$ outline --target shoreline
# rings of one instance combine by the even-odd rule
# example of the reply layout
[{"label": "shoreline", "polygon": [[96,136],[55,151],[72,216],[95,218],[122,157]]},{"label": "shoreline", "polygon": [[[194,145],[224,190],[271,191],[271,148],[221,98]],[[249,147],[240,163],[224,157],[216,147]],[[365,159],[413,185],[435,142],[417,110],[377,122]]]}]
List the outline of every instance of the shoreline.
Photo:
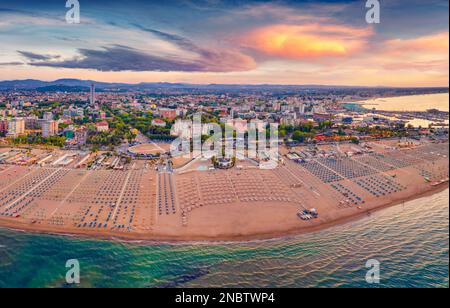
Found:
[{"label": "shoreline", "polygon": [[80,238],[88,240],[102,240],[119,242],[144,244],[153,245],[160,245],[164,244],[171,245],[205,244],[221,244],[242,243],[258,241],[267,241],[274,240],[327,230],[327,229],[355,221],[376,212],[411,201],[419,199],[439,193],[449,188],[449,182],[444,182],[426,191],[393,202],[382,204],[370,209],[363,209],[359,212],[345,216],[313,226],[291,228],[283,231],[273,231],[261,232],[251,235],[230,235],[208,236],[159,235],[138,233],[126,233],[120,234],[108,231],[101,232],[81,231],[74,232],[70,230],[61,230],[27,224],[22,222],[13,222],[9,219],[0,218],[0,228],[6,229],[11,231],[42,235],[49,235]]}]

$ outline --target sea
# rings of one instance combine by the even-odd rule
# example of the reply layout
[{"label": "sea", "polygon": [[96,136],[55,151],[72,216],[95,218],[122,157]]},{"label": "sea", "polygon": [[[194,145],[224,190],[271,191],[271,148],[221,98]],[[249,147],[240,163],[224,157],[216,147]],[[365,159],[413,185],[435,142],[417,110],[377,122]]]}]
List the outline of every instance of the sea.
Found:
[{"label": "sea", "polygon": [[381,98],[373,99],[362,102],[363,107],[370,109],[374,108],[378,110],[391,111],[425,111],[429,109],[437,109],[441,111],[449,111],[449,93],[440,93],[436,94],[414,95],[393,97],[385,98]]},{"label": "sea", "polygon": [[[0,287],[150,287],[327,287],[350,288],[410,287],[449,288],[449,189],[442,192],[381,210],[361,219],[317,232],[291,237],[249,242],[211,243],[183,243],[122,242],[115,240],[96,240],[69,236],[30,234],[25,232],[0,229]],[[80,284],[67,284],[65,278],[67,271],[66,262],[75,258],[80,266]],[[378,265],[379,283],[370,283],[366,279],[369,269],[366,265],[368,261]]]}]

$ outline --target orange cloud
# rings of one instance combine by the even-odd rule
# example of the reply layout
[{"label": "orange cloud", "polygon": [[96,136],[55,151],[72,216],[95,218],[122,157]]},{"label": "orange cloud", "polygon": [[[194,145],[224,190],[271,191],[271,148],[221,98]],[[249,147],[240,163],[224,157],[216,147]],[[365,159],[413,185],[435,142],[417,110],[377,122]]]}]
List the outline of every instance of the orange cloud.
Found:
[{"label": "orange cloud", "polygon": [[432,52],[443,53],[448,54],[449,48],[449,32],[442,32],[439,33],[412,39],[399,39],[389,40],[384,43],[388,51],[395,52],[426,51]]},{"label": "orange cloud", "polygon": [[390,70],[415,70],[424,72],[427,71],[435,71],[448,70],[449,63],[445,60],[433,60],[429,61],[418,61],[402,62],[398,62],[383,64],[383,68]]},{"label": "orange cloud", "polygon": [[372,35],[372,31],[369,27],[364,29],[338,25],[321,25],[316,24],[307,26],[285,25],[274,25],[257,29],[252,31],[246,35],[242,40],[246,46],[268,55],[273,56],[291,59],[307,59],[331,56],[344,56],[349,55],[362,49],[365,45],[367,38]]}]

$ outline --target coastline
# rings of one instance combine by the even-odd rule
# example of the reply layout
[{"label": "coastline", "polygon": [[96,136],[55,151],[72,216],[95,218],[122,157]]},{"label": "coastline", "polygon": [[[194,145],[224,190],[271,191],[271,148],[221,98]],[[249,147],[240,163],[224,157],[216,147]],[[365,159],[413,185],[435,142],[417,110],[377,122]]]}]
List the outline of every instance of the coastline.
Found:
[{"label": "coastline", "polygon": [[385,203],[369,209],[361,209],[359,212],[341,216],[335,219],[311,226],[304,226],[287,229],[281,232],[277,230],[257,233],[248,235],[223,235],[213,236],[171,235],[161,235],[138,233],[119,233],[108,231],[99,232],[84,230],[79,230],[73,231],[70,229],[63,230],[46,226],[38,226],[16,221],[10,219],[0,218],[0,228],[14,231],[34,234],[51,235],[73,237],[96,240],[103,240],[134,243],[135,242],[146,244],[187,244],[191,243],[210,244],[223,244],[237,242],[246,242],[272,240],[326,230],[330,228],[348,223],[365,217],[369,214],[391,207],[439,193],[449,188],[449,182],[444,182],[428,190],[391,202]]}]

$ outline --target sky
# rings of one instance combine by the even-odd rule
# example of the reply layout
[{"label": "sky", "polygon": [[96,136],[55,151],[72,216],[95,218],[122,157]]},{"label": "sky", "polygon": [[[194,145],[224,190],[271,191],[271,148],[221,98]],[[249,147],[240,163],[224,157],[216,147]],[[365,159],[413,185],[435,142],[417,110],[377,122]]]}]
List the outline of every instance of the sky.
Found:
[{"label": "sky", "polygon": [[65,0],[0,0],[0,80],[26,79],[53,80],[61,78],[75,78],[111,82],[176,82],[206,84],[212,83],[229,84],[257,84],[387,86],[414,87],[449,86],[449,0],[380,0],[380,24],[366,23],[366,0],[326,1],[299,0],[295,1],[185,0],[148,1],[80,0],[80,24],[68,24],[65,17],[68,10]]}]

